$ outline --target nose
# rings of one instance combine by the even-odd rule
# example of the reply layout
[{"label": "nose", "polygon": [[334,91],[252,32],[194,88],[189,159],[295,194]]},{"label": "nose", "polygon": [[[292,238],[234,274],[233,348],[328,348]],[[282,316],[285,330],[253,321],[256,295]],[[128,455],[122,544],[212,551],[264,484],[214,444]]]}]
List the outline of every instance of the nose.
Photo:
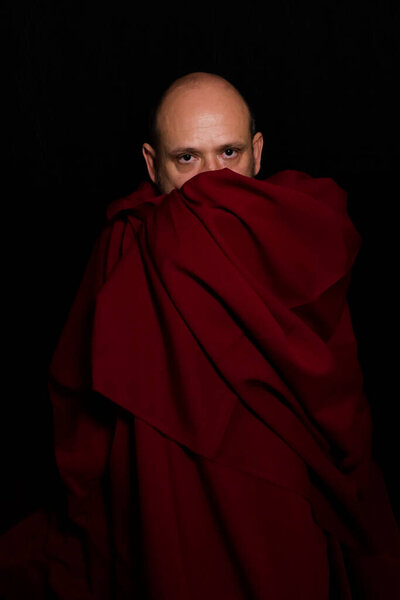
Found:
[{"label": "nose", "polygon": [[206,156],[204,160],[202,171],[210,171],[217,170],[221,168],[218,161],[218,157],[216,156]]}]

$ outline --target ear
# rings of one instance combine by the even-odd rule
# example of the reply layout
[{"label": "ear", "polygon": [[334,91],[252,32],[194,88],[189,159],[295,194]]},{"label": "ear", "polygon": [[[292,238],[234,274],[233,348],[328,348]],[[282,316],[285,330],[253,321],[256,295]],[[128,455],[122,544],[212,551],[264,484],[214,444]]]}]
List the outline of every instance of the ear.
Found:
[{"label": "ear", "polygon": [[263,136],[261,132],[257,132],[253,137],[252,144],[253,147],[254,165],[255,170],[253,175],[257,175],[260,170],[261,162],[261,158],[263,146]]},{"label": "ear", "polygon": [[156,183],[156,153],[154,148],[148,143],[144,143],[142,147],[142,153],[146,162],[148,172],[149,176],[153,183]]}]

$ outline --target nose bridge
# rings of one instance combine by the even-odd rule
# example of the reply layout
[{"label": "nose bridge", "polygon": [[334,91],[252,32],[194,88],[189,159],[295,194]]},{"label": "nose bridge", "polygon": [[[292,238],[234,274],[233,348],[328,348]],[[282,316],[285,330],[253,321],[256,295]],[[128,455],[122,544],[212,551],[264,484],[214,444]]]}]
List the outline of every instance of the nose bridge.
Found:
[{"label": "nose bridge", "polygon": [[216,170],[221,167],[219,167],[218,158],[215,154],[210,152],[205,155],[204,164],[204,170],[213,171],[211,170]]}]

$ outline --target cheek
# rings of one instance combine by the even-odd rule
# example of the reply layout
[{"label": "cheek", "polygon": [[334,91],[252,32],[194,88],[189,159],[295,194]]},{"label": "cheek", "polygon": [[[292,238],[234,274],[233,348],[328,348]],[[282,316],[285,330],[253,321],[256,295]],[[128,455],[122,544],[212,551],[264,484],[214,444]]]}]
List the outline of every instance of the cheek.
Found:
[{"label": "cheek", "polygon": [[235,171],[246,176],[253,176],[254,167],[253,164],[254,162],[252,153],[243,154],[240,160],[235,167],[231,169]]},{"label": "cheek", "polygon": [[182,172],[173,164],[167,164],[163,170],[162,177],[167,185],[168,184],[171,188],[175,188],[179,189],[184,183],[194,176],[196,169],[193,167],[192,169]]}]

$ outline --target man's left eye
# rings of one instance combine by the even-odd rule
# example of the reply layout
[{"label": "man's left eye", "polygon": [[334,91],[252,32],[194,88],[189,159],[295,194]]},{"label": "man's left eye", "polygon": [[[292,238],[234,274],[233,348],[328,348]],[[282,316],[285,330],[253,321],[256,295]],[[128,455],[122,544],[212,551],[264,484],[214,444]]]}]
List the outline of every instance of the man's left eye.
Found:
[{"label": "man's left eye", "polygon": [[224,151],[224,153],[229,157],[231,157],[234,153],[238,152],[236,150],[232,148],[229,148]]}]

